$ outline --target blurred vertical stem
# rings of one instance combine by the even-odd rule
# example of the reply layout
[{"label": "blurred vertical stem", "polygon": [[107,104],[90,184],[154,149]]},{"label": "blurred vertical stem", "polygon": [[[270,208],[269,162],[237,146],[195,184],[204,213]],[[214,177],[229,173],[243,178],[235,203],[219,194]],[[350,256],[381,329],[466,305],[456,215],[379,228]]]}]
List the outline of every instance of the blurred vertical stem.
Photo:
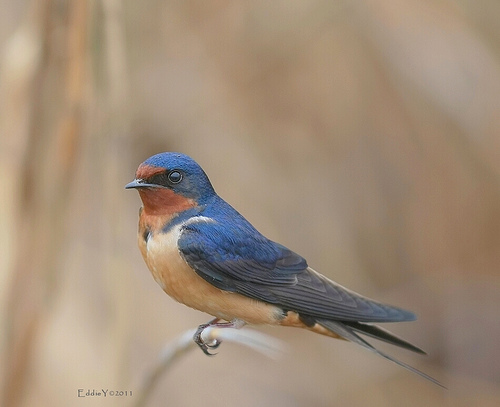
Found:
[{"label": "blurred vertical stem", "polygon": [[86,42],[88,18],[87,2],[83,0],[65,1],[33,0],[31,6],[32,16],[16,35],[27,35],[40,51],[32,76],[25,78],[27,93],[25,103],[29,104],[27,109],[25,147],[20,158],[19,175],[16,181],[19,201],[14,203],[17,215],[13,227],[16,253],[12,263],[12,280],[9,289],[6,316],[6,348],[9,352],[4,358],[4,385],[1,405],[5,407],[19,406],[23,402],[22,395],[26,393],[34,348],[42,331],[53,300],[56,296],[60,266],[59,262],[64,249],[67,223],[70,216],[68,210],[70,194],[78,159],[76,151],[82,137],[87,51]]},{"label": "blurred vertical stem", "polygon": [[102,180],[103,214],[105,218],[103,249],[104,256],[107,293],[113,312],[108,339],[108,354],[111,358],[110,363],[115,369],[113,376],[116,386],[123,386],[127,381],[126,357],[129,340],[131,306],[130,266],[125,260],[126,256],[125,248],[130,246],[130,235],[125,225],[124,184],[128,178],[125,174],[130,161],[130,139],[128,75],[125,51],[125,41],[121,0],[103,0],[104,31],[105,43],[104,75],[105,79],[104,94],[105,112],[104,130],[98,141],[101,147],[99,150],[100,176]]}]

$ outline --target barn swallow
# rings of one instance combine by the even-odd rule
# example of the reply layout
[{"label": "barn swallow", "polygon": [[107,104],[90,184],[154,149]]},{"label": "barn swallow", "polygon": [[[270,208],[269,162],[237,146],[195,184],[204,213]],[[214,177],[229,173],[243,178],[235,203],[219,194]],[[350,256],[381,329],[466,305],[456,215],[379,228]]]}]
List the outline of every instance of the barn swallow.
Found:
[{"label": "barn swallow", "polygon": [[424,351],[372,323],[411,321],[416,319],[415,313],[369,299],[338,284],[309,267],[305,259],[285,246],[270,240],[257,231],[239,212],[218,196],[205,172],[192,158],[179,153],[165,152],[150,157],[139,166],[134,180],[124,187],[138,190],[142,203],[139,218],[138,244],[143,257],[154,278],[164,291],[175,300],[197,310],[210,314],[216,318],[206,324],[200,325],[193,339],[207,355],[220,345],[219,341],[205,343],[200,335],[206,327],[239,328],[246,324],[267,324],[302,328],[321,334],[353,342],[439,385],[435,379],[375,348],[359,334],[367,336],[425,355]]}]

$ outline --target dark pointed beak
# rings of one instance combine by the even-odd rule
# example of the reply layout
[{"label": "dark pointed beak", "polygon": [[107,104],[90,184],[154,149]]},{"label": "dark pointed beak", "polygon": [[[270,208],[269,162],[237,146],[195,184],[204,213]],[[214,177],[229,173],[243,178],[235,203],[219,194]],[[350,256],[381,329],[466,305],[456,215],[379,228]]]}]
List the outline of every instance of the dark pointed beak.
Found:
[{"label": "dark pointed beak", "polygon": [[150,184],[146,183],[141,179],[136,179],[126,185],[125,188],[126,189],[146,188],[151,187],[157,187],[157,185]]}]

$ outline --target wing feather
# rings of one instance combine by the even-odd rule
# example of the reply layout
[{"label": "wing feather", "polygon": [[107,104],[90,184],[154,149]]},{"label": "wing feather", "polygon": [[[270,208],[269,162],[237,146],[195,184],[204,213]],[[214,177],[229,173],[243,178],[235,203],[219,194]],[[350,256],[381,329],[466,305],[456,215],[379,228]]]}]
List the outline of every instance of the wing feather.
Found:
[{"label": "wing feather", "polygon": [[[264,237],[233,209],[226,207],[226,212],[230,211],[228,218],[220,222],[201,222],[191,221],[183,227],[178,244],[180,252],[187,263],[204,279],[220,289],[238,293],[279,306],[285,309],[319,318],[347,321],[372,322],[391,322],[415,320],[415,315],[408,311],[371,300],[347,289],[309,268],[305,259],[289,249]],[[233,226],[228,229],[228,224]]]}]

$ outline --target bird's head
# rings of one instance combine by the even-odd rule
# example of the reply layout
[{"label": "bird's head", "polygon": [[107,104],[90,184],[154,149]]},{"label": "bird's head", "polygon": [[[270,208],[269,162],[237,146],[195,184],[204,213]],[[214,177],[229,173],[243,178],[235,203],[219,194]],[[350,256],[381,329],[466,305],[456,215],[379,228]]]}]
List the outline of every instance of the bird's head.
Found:
[{"label": "bird's head", "polygon": [[201,167],[191,158],[183,154],[170,152],[165,152],[150,157],[139,166],[134,180],[125,186],[126,189],[137,188],[144,206],[144,210],[152,214],[171,214],[203,204],[216,194],[207,176]]}]

